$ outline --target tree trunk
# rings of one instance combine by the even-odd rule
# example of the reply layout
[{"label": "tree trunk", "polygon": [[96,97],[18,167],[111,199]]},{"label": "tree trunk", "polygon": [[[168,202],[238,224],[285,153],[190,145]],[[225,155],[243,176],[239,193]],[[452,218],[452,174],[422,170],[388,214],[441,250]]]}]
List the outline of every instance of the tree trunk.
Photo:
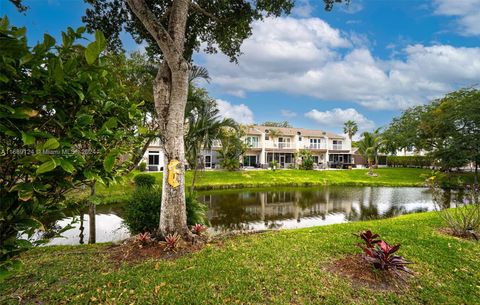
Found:
[{"label": "tree trunk", "polygon": [[[186,219],[185,192],[185,182],[184,113],[188,95],[188,77],[189,67],[188,62],[184,58],[184,50],[186,25],[190,0],[173,0],[168,13],[168,28],[165,28],[149,7],[145,0],[126,0],[129,6],[161,49],[163,55],[163,59],[154,82],[154,99],[156,112],[158,117],[160,136],[164,153],[164,167],[161,211],[159,229],[163,235],[178,233],[186,239],[191,239],[191,234],[188,229]],[[178,163],[177,167],[173,168],[173,164]],[[169,180],[174,183],[170,185]]]},{"label": "tree trunk", "polygon": [[[89,239],[88,244],[92,244],[96,243],[96,204],[94,203],[90,203],[89,208]],[[93,182],[90,186],[90,196],[94,196],[95,194],[95,182]]]},{"label": "tree trunk", "polygon": [[[157,77],[155,87],[155,104],[161,106],[156,108],[160,112],[159,117],[163,116],[165,120],[161,122],[161,127],[162,141],[164,153],[164,167],[161,211],[159,228],[164,236],[170,234],[177,233],[188,239],[190,238],[190,232],[187,227],[185,197],[185,166],[184,135],[184,114],[188,92],[188,64],[183,60],[177,71],[171,71],[171,86],[162,78]],[[173,186],[169,184],[168,179],[169,175],[175,176],[178,186]],[[170,168],[169,165],[172,160],[176,160],[180,163],[174,168]],[[166,73],[167,69],[165,63],[160,74]],[[168,104],[168,110],[165,112],[163,105]],[[164,90],[169,87],[171,90]]]},{"label": "tree trunk", "polygon": [[80,230],[79,238],[79,242],[80,244],[84,244],[84,215],[82,210],[81,212],[80,219],[80,223],[79,232]]}]

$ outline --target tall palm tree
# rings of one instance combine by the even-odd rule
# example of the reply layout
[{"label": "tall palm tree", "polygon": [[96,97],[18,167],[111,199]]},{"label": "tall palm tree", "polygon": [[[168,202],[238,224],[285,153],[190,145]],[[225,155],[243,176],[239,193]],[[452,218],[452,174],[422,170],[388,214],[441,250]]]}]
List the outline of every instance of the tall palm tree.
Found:
[{"label": "tall palm tree", "polygon": [[344,123],[344,133],[348,135],[350,140],[351,142],[353,137],[358,131],[358,125],[355,121],[351,120],[349,120]]},{"label": "tall palm tree", "polygon": [[383,143],[383,139],[380,133],[380,129],[377,129],[373,132],[366,132],[362,133],[362,137],[360,141],[357,142],[357,146],[361,155],[367,160],[369,167],[369,174],[373,176],[373,170],[372,165],[375,160],[378,165],[378,154],[380,147]]},{"label": "tall palm tree", "polygon": [[194,173],[192,181],[191,190],[193,191],[197,175],[199,154],[203,150],[211,150],[214,140],[217,139],[223,127],[239,128],[237,124],[234,120],[227,118],[221,118],[215,101],[210,98],[204,89],[194,88],[190,92],[185,114],[187,131],[184,138],[185,142],[186,157],[189,164],[193,169]]}]

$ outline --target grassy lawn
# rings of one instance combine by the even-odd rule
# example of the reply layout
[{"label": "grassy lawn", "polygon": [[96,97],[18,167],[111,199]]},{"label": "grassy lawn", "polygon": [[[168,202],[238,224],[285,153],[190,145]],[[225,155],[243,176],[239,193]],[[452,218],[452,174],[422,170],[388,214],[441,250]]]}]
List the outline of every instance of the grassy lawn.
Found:
[{"label": "grassy lawn", "polygon": [[[150,260],[134,265],[112,263],[108,256],[108,245],[95,245],[48,247],[35,249],[20,256],[25,264],[22,272],[0,284],[0,304],[18,304],[18,299],[27,304],[181,304],[354,304],[480,304],[480,243],[462,240],[437,233],[436,228],[442,226],[435,213],[420,213],[384,220],[352,223],[296,230],[281,231],[237,237],[225,240],[222,246],[214,244],[177,260]],[[354,285],[348,280],[324,269],[332,261],[360,251],[353,245],[358,241],[351,233],[368,228],[380,233],[387,242],[402,244],[399,254],[414,262],[411,268],[417,277],[404,292],[376,291]]]},{"label": "grassy lawn", "polygon": [[[425,178],[423,176],[429,174],[431,170],[410,168],[383,168],[375,171],[379,177],[372,177],[367,174],[368,170],[364,169],[350,170],[320,171],[290,170],[279,170],[274,172],[270,170],[244,171],[231,172],[227,171],[208,171],[200,172],[197,178],[196,189],[200,190],[242,188],[252,188],[278,186],[304,186],[327,185],[366,186],[423,186]],[[126,178],[126,183],[114,185],[108,188],[101,185],[97,186],[97,193],[104,198],[105,203],[125,201],[129,193],[133,190],[134,186],[131,178],[136,172]],[[186,177],[186,185],[190,186],[193,172],[187,170]],[[149,173],[157,177],[157,182],[161,185],[162,173],[159,173]]]}]

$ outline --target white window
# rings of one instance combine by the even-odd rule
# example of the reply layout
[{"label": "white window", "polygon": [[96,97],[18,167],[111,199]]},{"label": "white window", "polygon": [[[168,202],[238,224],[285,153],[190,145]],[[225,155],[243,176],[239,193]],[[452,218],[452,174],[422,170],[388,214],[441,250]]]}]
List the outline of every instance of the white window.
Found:
[{"label": "white window", "polygon": [[335,150],[342,150],[342,141],[340,140],[333,140],[333,145],[332,149]]},{"label": "white window", "polygon": [[309,148],[314,149],[321,149],[322,147],[322,139],[320,138],[311,138],[310,140],[310,144]]},{"label": "white window", "polygon": [[251,148],[258,148],[259,146],[259,138],[256,136],[247,136],[245,139],[245,144],[246,144]]}]

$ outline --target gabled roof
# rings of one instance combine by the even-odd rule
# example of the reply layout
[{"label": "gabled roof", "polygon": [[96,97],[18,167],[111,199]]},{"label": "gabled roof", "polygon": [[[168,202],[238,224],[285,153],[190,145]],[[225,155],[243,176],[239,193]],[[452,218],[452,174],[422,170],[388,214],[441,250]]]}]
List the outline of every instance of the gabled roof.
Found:
[{"label": "gabled roof", "polygon": [[325,137],[343,139],[346,137],[337,134],[320,130],[316,130],[301,128],[275,127],[259,125],[253,125],[248,127],[246,133],[249,135],[260,135],[263,133],[268,133],[265,131],[274,130],[278,131],[280,135],[289,136],[293,136],[297,135],[308,137]]}]

